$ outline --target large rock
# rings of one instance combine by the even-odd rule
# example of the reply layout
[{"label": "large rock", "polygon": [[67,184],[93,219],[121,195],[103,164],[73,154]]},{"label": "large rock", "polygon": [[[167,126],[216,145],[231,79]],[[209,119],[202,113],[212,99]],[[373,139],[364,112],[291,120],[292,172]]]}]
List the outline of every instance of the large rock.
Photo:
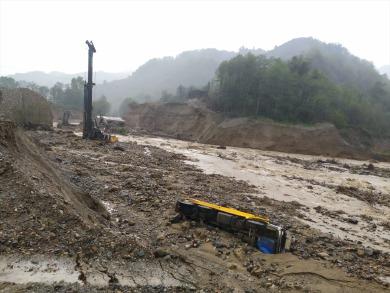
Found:
[{"label": "large rock", "polygon": [[18,125],[28,127],[41,127],[49,130],[52,126],[53,118],[49,102],[42,96],[35,92],[25,88],[13,89],[8,89],[0,88],[0,118],[11,120]]}]

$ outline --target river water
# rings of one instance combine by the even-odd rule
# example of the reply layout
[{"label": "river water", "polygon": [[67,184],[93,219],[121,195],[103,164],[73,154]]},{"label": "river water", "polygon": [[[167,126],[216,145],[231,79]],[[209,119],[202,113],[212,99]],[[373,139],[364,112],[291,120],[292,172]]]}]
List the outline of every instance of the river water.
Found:
[{"label": "river water", "polygon": [[[347,169],[339,166],[345,163],[351,166],[361,166],[368,161],[337,159],[338,165],[323,163],[318,169],[307,169],[301,164],[295,163],[293,159],[308,161],[325,160],[330,158],[297,154],[291,154],[243,148],[231,147],[219,150],[216,146],[159,137],[131,136],[119,136],[119,140],[123,142],[135,141],[140,144],[156,146],[171,152],[186,155],[188,163],[196,166],[208,174],[218,174],[246,181],[257,187],[257,196],[265,196],[280,201],[296,201],[308,208],[300,210],[310,220],[298,219],[314,228],[341,238],[356,241],[361,241],[365,246],[383,251],[390,252],[390,231],[382,225],[390,222],[390,207],[382,205],[371,205],[364,201],[337,192],[328,186],[341,186],[354,187],[360,190],[380,192],[390,197],[390,179],[372,175],[353,174]],[[330,211],[341,211],[342,218],[352,218],[358,220],[355,224],[319,213],[315,208],[319,206]],[[378,167],[390,169],[390,163],[374,163]],[[372,217],[371,221],[366,221],[366,216]],[[318,182],[319,184],[310,184],[310,182]],[[147,146],[144,152],[148,152]]]}]

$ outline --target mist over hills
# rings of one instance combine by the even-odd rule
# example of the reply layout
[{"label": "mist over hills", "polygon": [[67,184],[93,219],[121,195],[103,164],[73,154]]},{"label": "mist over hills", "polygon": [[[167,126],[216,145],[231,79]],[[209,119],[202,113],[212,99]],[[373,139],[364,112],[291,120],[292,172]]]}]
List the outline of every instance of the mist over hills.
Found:
[{"label": "mist over hills", "polygon": [[295,56],[303,55],[308,59],[312,68],[318,70],[323,73],[332,81],[338,84],[346,85],[361,90],[366,91],[372,87],[380,79],[378,72],[371,62],[361,59],[353,55],[344,47],[340,44],[325,43],[313,38],[298,38],[289,41],[281,45],[266,53],[267,56],[288,60]]},{"label": "mist over hills", "polygon": [[[237,52],[213,49],[203,49],[183,52],[175,57],[154,58],[148,61],[131,74],[127,73],[118,73],[96,72],[94,94],[95,98],[105,95],[111,104],[114,111],[124,99],[130,97],[140,102],[159,99],[163,91],[174,93],[179,85],[186,87],[202,87],[215,77],[215,72],[221,63],[234,57],[239,54],[251,53],[255,55],[264,55],[268,57],[279,58],[286,61],[295,56],[301,55],[310,62],[311,67],[323,73],[328,79],[337,84],[344,85],[362,92],[366,93],[378,82],[388,81],[375,69],[372,63],[350,54],[348,50],[339,44],[329,44],[310,37],[293,39],[271,50],[240,48]],[[56,82],[69,83],[72,78],[78,76],[84,77],[86,73],[68,74],[57,72],[47,73],[37,71],[25,73],[20,73],[9,76],[16,79],[34,82],[40,85],[52,86]],[[384,66],[380,72],[390,74],[390,66]]]},{"label": "mist over hills", "polygon": [[359,91],[366,92],[378,81],[383,81],[383,78],[371,62],[359,58],[349,53],[347,49],[338,44],[328,44],[313,38],[297,38],[280,45],[269,51],[265,51],[261,49],[250,49],[242,48],[237,52],[233,52],[210,49],[197,50],[185,52],[175,57],[167,57],[148,61],[127,78],[106,83],[96,87],[96,96],[104,95],[108,97],[114,107],[119,104],[121,100],[129,96],[140,101],[151,99],[159,99],[163,90],[174,93],[179,85],[201,87],[207,84],[214,76],[216,70],[221,62],[230,59],[238,54],[244,54],[249,53],[288,60],[295,56],[303,55],[310,62],[310,66],[325,74],[331,81],[341,85],[346,85]]},{"label": "mist over hills", "polygon": [[[86,76],[86,72],[82,72],[78,73],[70,74],[55,71],[47,73],[42,71],[30,71],[32,72],[18,73],[9,76],[17,81],[21,81],[32,82],[42,86],[52,87],[57,81],[64,84],[69,84],[72,78],[80,76],[84,78]],[[102,71],[98,71],[94,73],[95,77],[95,83],[102,83],[105,81],[109,82],[111,81],[125,78],[131,74],[131,72],[110,73]]]},{"label": "mist over hills", "polygon": [[220,63],[233,57],[237,54],[236,52],[224,51],[213,49],[203,49],[184,52],[175,57],[167,57],[149,60],[143,65],[138,68],[130,77],[95,86],[95,96],[105,95],[113,105],[114,109],[125,97],[131,97],[140,101],[160,98],[162,91],[175,92],[178,85],[201,87],[207,84],[213,77]]},{"label": "mist over hills", "polygon": [[390,63],[389,65],[385,65],[381,67],[378,69],[381,74],[386,74],[389,80],[390,78]]}]

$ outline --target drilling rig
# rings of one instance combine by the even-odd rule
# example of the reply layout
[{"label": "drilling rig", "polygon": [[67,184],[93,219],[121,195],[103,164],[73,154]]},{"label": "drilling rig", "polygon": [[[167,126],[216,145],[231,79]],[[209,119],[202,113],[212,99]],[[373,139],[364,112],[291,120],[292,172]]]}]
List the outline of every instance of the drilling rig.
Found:
[{"label": "drilling rig", "polygon": [[94,84],[92,78],[93,80],[93,55],[96,51],[95,47],[92,41],[87,40],[86,43],[88,46],[88,75],[87,80],[84,84],[84,99],[83,132],[83,138],[88,139],[93,139],[102,140],[108,142],[115,142],[118,140],[116,136],[112,136],[101,131],[98,126],[96,122],[92,117],[92,92]]}]

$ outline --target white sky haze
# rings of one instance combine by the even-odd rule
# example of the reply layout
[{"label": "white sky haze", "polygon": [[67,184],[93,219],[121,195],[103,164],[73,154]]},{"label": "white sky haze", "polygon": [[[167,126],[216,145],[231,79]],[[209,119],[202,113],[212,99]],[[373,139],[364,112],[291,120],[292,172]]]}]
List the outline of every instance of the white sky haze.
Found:
[{"label": "white sky haze", "polygon": [[134,70],[151,58],[176,55],[183,51],[204,48],[213,48],[237,51],[241,46],[261,48],[268,50],[293,38],[311,36],[326,42],[341,43],[353,54],[373,62],[377,67],[390,63],[390,1],[248,1],[141,1],[21,1],[0,0],[0,75],[37,70],[46,71],[58,71],[72,73],[86,71],[87,47],[84,42],[88,39],[94,41],[97,51],[95,58],[95,70],[117,72]]}]

